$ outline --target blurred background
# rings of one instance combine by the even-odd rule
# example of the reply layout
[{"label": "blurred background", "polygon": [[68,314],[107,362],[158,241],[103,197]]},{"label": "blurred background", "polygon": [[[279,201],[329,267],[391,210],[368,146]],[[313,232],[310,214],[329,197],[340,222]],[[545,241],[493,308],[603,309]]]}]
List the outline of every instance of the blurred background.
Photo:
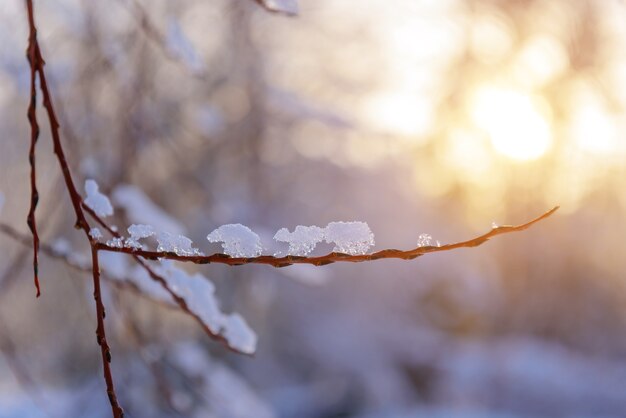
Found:
[{"label": "blurred background", "polygon": [[[70,164],[78,184],[93,177],[118,208],[113,223],[123,230],[132,223],[153,221],[190,237],[206,254],[220,249],[205,242],[206,234],[223,223],[244,223],[258,233],[269,250],[277,248],[271,237],[280,228],[353,220],[366,221],[376,235],[376,248],[414,248],[420,233],[444,243],[468,239],[489,230],[493,224],[522,223],[559,204],[556,215],[525,232],[499,237],[481,247],[430,255],[411,261],[391,260],[325,267],[185,266],[212,279],[225,311],[240,311],[260,337],[254,359],[227,353],[186,316],[106,284],[107,326],[118,395],[129,417],[301,418],[528,417],[624,417],[626,413],[626,258],[624,252],[626,193],[626,6],[623,1],[563,0],[299,0],[299,16],[292,18],[266,12],[250,0],[115,0],[107,2],[56,0],[35,2],[39,38]],[[52,258],[41,255],[42,298],[34,299],[30,249],[4,234],[0,238],[0,417],[110,417],[97,346],[91,278]],[[5,199],[0,220],[27,235],[29,126],[26,118],[30,73],[25,55],[28,32],[23,1],[0,2],[0,189]],[[47,120],[39,106],[42,131],[37,154],[40,195],[38,214],[41,240],[78,259],[87,255],[84,237],[72,228],[74,217],[52,150]],[[108,260],[109,270],[123,260]]]}]

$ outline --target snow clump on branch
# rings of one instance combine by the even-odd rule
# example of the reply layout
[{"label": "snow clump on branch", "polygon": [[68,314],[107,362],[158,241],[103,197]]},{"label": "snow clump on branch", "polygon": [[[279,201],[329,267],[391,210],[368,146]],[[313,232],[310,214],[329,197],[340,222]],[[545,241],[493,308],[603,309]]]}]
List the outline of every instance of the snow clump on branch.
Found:
[{"label": "snow clump on branch", "polygon": [[241,224],[229,224],[221,226],[210,233],[207,237],[208,242],[222,242],[224,253],[232,257],[256,257],[260,255],[263,249],[261,244],[260,237],[249,228]]},{"label": "snow clump on branch", "polygon": [[168,232],[159,232],[157,235],[158,246],[156,251],[163,252],[172,252],[180,256],[199,256],[204,255],[201,251],[196,248],[192,247],[192,240],[183,235],[172,234]]},{"label": "snow clump on branch", "polygon": [[323,241],[337,244],[332,251],[353,255],[361,255],[366,254],[370,247],[374,245],[374,236],[366,222],[331,222],[324,229],[317,226],[306,226],[298,225],[293,232],[289,232],[286,228],[282,228],[275,234],[274,239],[280,242],[285,242],[289,244],[288,255],[297,256],[306,256],[313,251],[317,244]]},{"label": "snow clump on branch", "polygon": [[306,226],[298,225],[293,232],[289,232],[287,228],[283,228],[276,232],[274,239],[280,242],[284,242],[289,244],[288,254],[296,256],[306,256],[313,251],[316,245],[324,240],[324,229],[317,226]]},{"label": "snow clump on branch", "polygon": [[139,239],[146,238],[151,236],[155,234],[155,230],[151,225],[137,224],[132,224],[127,230],[130,235],[125,241],[125,247],[137,249],[141,249],[143,248],[141,243],[139,243]]},{"label": "snow clump on branch", "polygon": [[221,311],[213,283],[206,277],[199,273],[191,275],[184,270],[175,266],[170,260],[163,260],[157,271],[164,276],[174,292],[185,300],[190,310],[199,316],[202,321],[213,333],[221,335],[227,340],[229,346],[246,354],[251,354],[255,352],[257,343],[257,336],[242,317],[237,313],[226,314]]},{"label": "snow clump on branch", "polygon": [[89,179],[85,181],[85,190],[87,194],[87,198],[83,202],[96,213],[99,217],[104,217],[113,215],[113,208],[107,196],[99,192],[99,187],[95,180]]},{"label": "snow clump on branch", "polygon": [[366,254],[369,248],[374,245],[374,235],[366,222],[353,221],[355,222],[330,222],[326,227],[324,231],[324,238],[326,242],[336,244],[333,251],[352,255],[361,255]]}]

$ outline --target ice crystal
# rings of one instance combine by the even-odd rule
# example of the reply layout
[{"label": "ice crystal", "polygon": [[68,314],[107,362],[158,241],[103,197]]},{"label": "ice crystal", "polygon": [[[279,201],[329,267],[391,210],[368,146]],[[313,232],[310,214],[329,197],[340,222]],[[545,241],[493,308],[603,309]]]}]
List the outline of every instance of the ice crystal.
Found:
[{"label": "ice crystal", "polygon": [[222,242],[222,247],[225,253],[232,257],[255,257],[260,255],[262,251],[262,247],[259,236],[246,226],[239,224],[228,224],[221,226],[210,233],[207,237],[208,242]]},{"label": "ice crystal", "polygon": [[336,243],[333,251],[353,255],[357,255],[366,254],[369,248],[374,245],[374,235],[371,231],[367,223],[363,222],[355,221],[353,222],[332,222],[328,224],[324,230],[324,238],[327,243]]},{"label": "ice crystal", "polygon": [[96,181],[90,179],[85,181],[85,189],[87,196],[84,201],[85,204],[95,212],[98,216],[103,217],[109,216],[113,214],[113,208],[107,196],[99,192],[99,187]]},{"label": "ice crystal", "polygon": [[432,236],[428,234],[424,233],[419,235],[417,243],[417,246],[420,247],[432,246]]},{"label": "ice crystal", "polygon": [[126,230],[130,233],[130,237],[125,240],[125,247],[141,249],[143,244],[139,243],[139,239],[146,238],[151,236],[155,234],[154,228],[150,225],[138,224],[133,224]]},{"label": "ice crystal", "polygon": [[318,243],[324,241],[324,229],[317,226],[306,226],[298,225],[293,232],[289,232],[287,228],[282,228],[275,234],[274,238],[276,241],[289,243],[288,255],[306,256],[312,251]]},{"label": "ice crystal", "polygon": [[95,227],[94,227],[90,229],[89,233],[90,237],[96,240],[100,240],[103,236],[103,235],[99,228]]},{"label": "ice crystal", "polygon": [[124,245],[123,238],[119,237],[114,237],[109,240],[106,243],[107,246],[116,248],[120,248],[124,247]]},{"label": "ice crystal", "polygon": [[172,252],[180,256],[190,256],[203,255],[203,253],[196,248],[192,247],[192,240],[182,235],[167,233],[169,232],[159,232],[157,235],[158,246],[156,251],[163,252]]}]

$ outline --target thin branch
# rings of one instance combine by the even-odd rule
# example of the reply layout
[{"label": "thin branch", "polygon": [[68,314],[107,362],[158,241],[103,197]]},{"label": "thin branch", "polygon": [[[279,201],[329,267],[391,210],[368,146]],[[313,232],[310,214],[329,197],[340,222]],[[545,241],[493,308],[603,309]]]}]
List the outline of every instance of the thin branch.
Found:
[{"label": "thin branch", "polygon": [[[312,257],[290,256],[279,257],[271,256],[262,256],[246,258],[231,257],[222,253],[218,253],[207,256],[184,256],[169,252],[149,251],[125,247],[121,248],[112,247],[102,243],[96,243],[98,250],[129,254],[151,260],[167,259],[198,264],[218,263],[230,265],[257,264],[264,264],[276,267],[283,267],[295,264],[308,264],[320,266],[338,262],[362,262],[383,259],[396,259],[411,260],[428,253],[448,251],[459,248],[476,247],[496,236],[525,230],[550,216],[559,209],[558,205],[547,212],[528,222],[518,225],[509,225],[494,227],[489,232],[468,240],[439,246],[423,246],[408,250],[386,249],[374,253],[361,255],[352,255],[334,252],[322,256]],[[115,233],[116,238],[120,235]]]},{"label": "thin branch", "polygon": [[[40,46],[36,37],[37,36],[29,37],[29,51],[32,50],[32,55],[29,55],[29,61],[31,68],[31,72],[35,72],[39,75],[40,87],[43,97],[43,103],[48,117],[54,148],[54,152],[57,156],[58,161],[69,193],[74,211],[77,217],[76,226],[82,229],[87,233],[89,232],[89,226],[80,207],[82,199],[75,186],[65,154],[61,143],[58,120],[55,113],[44,69],[45,62],[41,54]],[[29,17],[29,22],[31,33],[36,33],[36,26],[35,28],[32,0],[27,0],[27,6]]]},{"label": "thin branch", "polygon": [[[52,98],[47,83],[44,68],[44,62],[36,35],[36,30],[32,0],[26,0],[26,4],[30,33],[28,50],[29,54],[29,62],[31,70],[31,87],[34,87],[34,73],[38,73],[43,98],[43,102],[49,121],[54,151],[57,157],[74,210],[77,219],[75,225],[84,231],[90,244],[92,255],[92,270],[97,316],[97,327],[96,332],[102,351],[104,375],[108,394],[114,418],[123,418],[123,410],[118,403],[110,369],[110,350],[107,343],[104,325],[104,307],[100,295],[100,275],[98,263],[98,250],[95,246],[95,242],[89,235],[90,228],[81,207],[82,199],[75,186],[60,139],[59,124],[53,108]],[[38,127],[33,123],[35,108],[33,104],[33,95],[31,90],[31,106],[28,111],[32,113],[31,122],[32,133],[31,150],[31,182],[34,175],[34,142],[38,133]],[[33,191],[31,204],[32,220],[29,215],[29,224],[33,233],[35,253],[35,280],[38,285],[37,270],[37,252],[39,243],[34,222],[34,209],[32,203],[36,195]]]},{"label": "thin branch", "polygon": [[27,223],[32,233],[33,243],[33,260],[34,282],[36,290],[36,298],[41,295],[38,273],[38,261],[39,241],[35,213],[39,197],[36,184],[36,174],[35,151],[36,143],[38,139],[40,131],[36,114],[37,95],[36,78],[38,55],[37,33],[34,22],[34,17],[32,7],[32,1],[28,1],[29,37],[27,51],[27,58],[30,65],[30,99],[27,114],[31,129],[31,134],[29,154],[29,161],[31,169],[30,174],[31,197],[30,202],[30,206],[27,218]]},{"label": "thin branch", "polygon": [[99,268],[98,251],[93,245],[91,248],[93,275],[94,291],[93,295],[96,302],[97,327],[96,331],[97,341],[101,349],[102,360],[104,371],[104,375],[107,388],[107,392],[113,411],[114,417],[123,417],[123,411],[118,402],[114,386],[110,367],[111,359],[111,354],[109,346],[107,342],[104,325],[105,311],[102,301],[100,285],[100,272]]}]

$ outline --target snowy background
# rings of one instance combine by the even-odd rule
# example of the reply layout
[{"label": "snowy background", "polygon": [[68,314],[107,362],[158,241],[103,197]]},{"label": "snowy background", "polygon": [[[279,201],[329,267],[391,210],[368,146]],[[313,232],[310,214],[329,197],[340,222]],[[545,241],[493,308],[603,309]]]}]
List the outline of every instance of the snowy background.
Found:
[{"label": "snowy background", "polygon": [[[116,209],[111,221],[122,231],[138,222],[187,237],[206,255],[221,250],[221,244],[205,238],[222,224],[247,224],[270,253],[288,248],[272,238],[279,229],[341,221],[366,221],[375,235],[375,249],[414,247],[424,232],[444,244],[470,238],[499,224],[524,222],[558,204],[557,215],[525,232],[499,237],[481,247],[425,256],[413,261],[384,260],[360,264],[275,268],[267,266],[184,266],[184,280],[202,283],[184,292],[213,292],[224,314],[238,312],[258,337],[255,357],[235,355],[209,339],[195,322],[175,309],[105,283],[106,324],[117,391],[127,417],[296,418],[420,418],[623,417],[626,413],[626,258],[624,254],[626,199],[626,6],[622,1],[514,0],[300,0],[298,18],[267,13],[250,0],[114,0],[107,2],[52,0],[35,2],[39,38],[69,161],[79,185],[93,178]],[[30,248],[0,234],[0,418],[110,417],[96,341],[91,277],[60,261],[41,255],[42,298],[34,299]],[[27,233],[29,128],[26,117],[30,78],[24,52],[28,34],[22,0],[3,0],[0,11],[0,222]],[[72,208],[53,154],[47,122],[40,110],[42,133],[38,146],[39,220],[41,240],[80,264],[90,259],[84,237],[73,228]],[[103,256],[103,272],[114,280],[133,274],[131,259],[109,254]],[[320,242],[313,253],[330,252],[332,244]],[[196,302],[211,314],[213,300]]]}]

